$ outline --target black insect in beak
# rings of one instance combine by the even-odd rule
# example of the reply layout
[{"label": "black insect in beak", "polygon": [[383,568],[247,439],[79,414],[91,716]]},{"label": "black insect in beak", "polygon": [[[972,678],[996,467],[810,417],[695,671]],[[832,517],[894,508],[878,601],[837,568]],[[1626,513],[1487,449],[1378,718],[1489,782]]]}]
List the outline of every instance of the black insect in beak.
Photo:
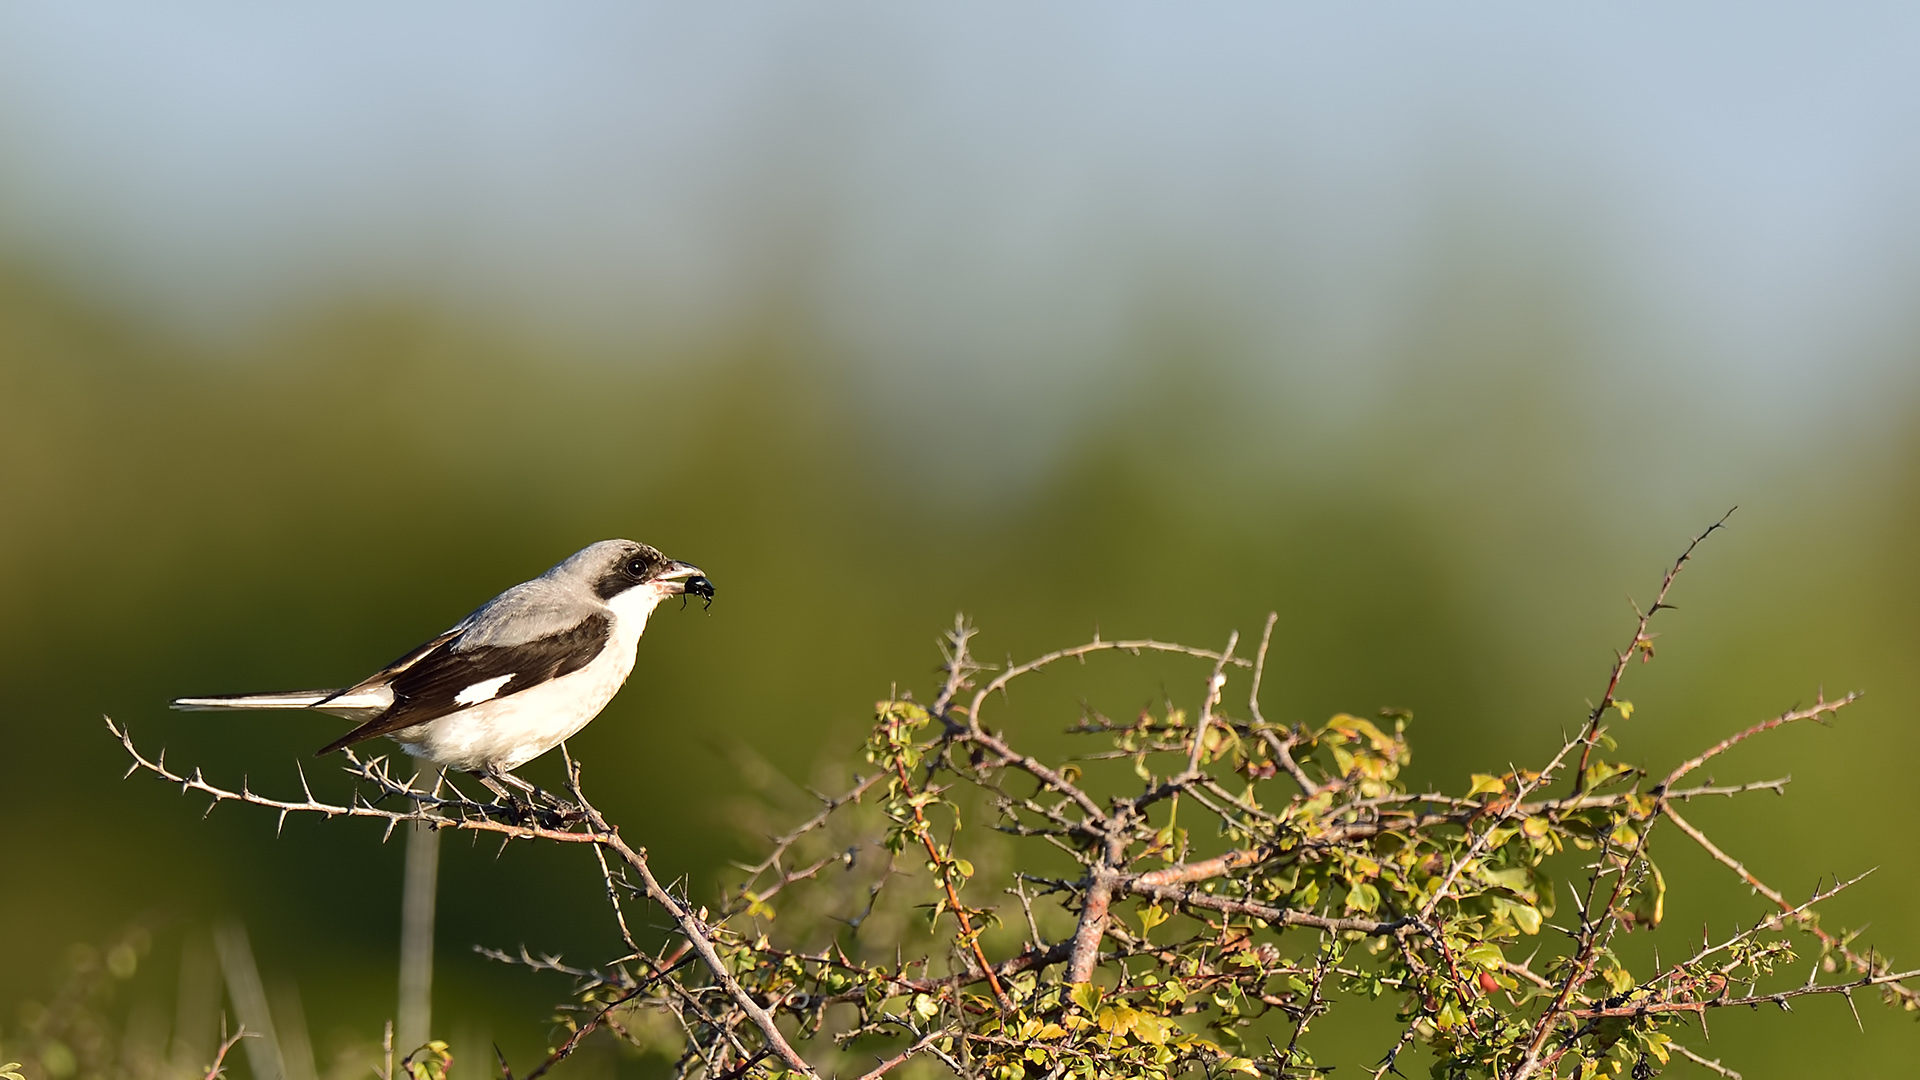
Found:
[{"label": "black insect in beak", "polygon": [[715,593],[713,585],[706,577],[696,575],[686,580],[682,596],[682,608],[686,607],[687,595],[699,595],[704,601],[703,610],[710,609]]}]

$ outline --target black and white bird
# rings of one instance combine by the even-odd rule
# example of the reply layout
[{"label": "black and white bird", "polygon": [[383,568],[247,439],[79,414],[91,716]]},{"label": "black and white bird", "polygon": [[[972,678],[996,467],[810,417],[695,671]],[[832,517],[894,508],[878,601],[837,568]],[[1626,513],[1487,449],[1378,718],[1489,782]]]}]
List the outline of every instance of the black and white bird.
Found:
[{"label": "black and white bird", "polygon": [[496,784],[509,771],[541,755],[584,727],[609,703],[633,669],[638,642],[655,607],[672,596],[692,594],[711,602],[714,588],[698,567],[670,559],[648,545],[617,539],[591,544],[536,578],[506,590],[449,629],[353,686],[336,689],[175,699],[171,707],[183,710],[294,709],[330,714],[359,722],[356,728],[319,750],[323,755],[376,736],[388,736],[409,753],[445,768],[468,771]]}]

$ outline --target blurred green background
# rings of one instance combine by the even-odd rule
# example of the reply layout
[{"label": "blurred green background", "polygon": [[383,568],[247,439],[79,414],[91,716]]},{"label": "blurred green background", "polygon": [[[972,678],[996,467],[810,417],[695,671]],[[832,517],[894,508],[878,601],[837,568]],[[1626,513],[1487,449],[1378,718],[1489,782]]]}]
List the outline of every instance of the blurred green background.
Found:
[{"label": "blurred green background", "polygon": [[[1689,535],[1742,504],[1679,584],[1655,664],[1630,672],[1623,757],[1659,768],[1822,687],[1870,693],[1832,729],[1788,730],[1725,758],[1720,780],[1795,775],[1787,796],[1699,809],[1730,850],[1792,894],[1827,873],[1882,869],[1833,909],[1898,958],[1920,960],[1920,857],[1910,776],[1920,689],[1920,329],[1913,317],[1917,17],[1885,9],[1835,16],[1710,7],[1681,20],[1629,7],[1598,27],[1571,13],[1023,10],[676,13],[653,9],[159,10],[26,4],[0,14],[0,1007],[48,997],[70,950],[138,918],[155,927],[128,1021],[166,1030],[182,963],[217,924],[238,919],[272,988],[296,987],[318,1052],[374,1036],[393,1009],[401,844],[360,823],[274,822],[130,779],[102,712],[179,764],[282,793],[339,726],[323,718],[168,714],[172,695],[330,685],[356,678],[593,539],[629,535],[709,570],[719,602],[656,619],[627,690],[574,744],[603,808],[697,889],[746,847],[729,823],[743,797],[790,791],[852,756],[875,698],[932,684],[936,637],[959,610],[979,621],[983,654],[1022,656],[1104,632],[1215,644],[1280,612],[1266,698],[1271,719],[1411,708],[1418,784],[1540,759],[1582,718],[1632,617]],[[434,1024],[463,1053],[495,1040],[518,1061],[542,1048],[563,982],[482,962],[474,943],[601,958],[616,940],[589,862],[558,852],[452,842],[444,849]],[[1910,1019],[1820,1000],[1787,1017],[1716,1018],[1711,1049],[1749,1077],[1892,1074],[1920,1048]],[[1762,907],[1717,867],[1668,838],[1669,928],[1752,920]],[[1057,677],[1109,712],[1138,707],[1135,685],[1095,667]],[[1014,698],[1004,722],[1044,742],[1073,712]],[[1320,1058],[1353,1067],[1385,1048],[1332,1029]],[[583,1074],[635,1066],[593,1056],[565,1066]]]}]

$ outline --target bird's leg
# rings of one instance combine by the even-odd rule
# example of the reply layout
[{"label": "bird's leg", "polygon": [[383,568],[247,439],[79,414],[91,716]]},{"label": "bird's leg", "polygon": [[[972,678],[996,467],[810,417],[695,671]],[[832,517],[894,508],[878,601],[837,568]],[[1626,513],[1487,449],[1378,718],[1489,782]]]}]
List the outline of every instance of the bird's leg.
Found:
[{"label": "bird's leg", "polygon": [[541,796],[545,794],[536,785],[517,776],[510,772],[495,769],[492,774],[495,778],[505,784],[510,785],[529,796]]},{"label": "bird's leg", "polygon": [[525,815],[540,809],[549,809],[564,818],[576,818],[584,815],[584,811],[566,799],[550,794],[540,787],[509,772],[495,768],[472,773],[518,813]]},{"label": "bird's leg", "polygon": [[512,784],[528,790],[532,786],[508,773],[490,767],[479,770],[472,770],[468,773],[484,785],[518,817],[523,816],[532,809],[531,805],[522,799],[508,784]]}]

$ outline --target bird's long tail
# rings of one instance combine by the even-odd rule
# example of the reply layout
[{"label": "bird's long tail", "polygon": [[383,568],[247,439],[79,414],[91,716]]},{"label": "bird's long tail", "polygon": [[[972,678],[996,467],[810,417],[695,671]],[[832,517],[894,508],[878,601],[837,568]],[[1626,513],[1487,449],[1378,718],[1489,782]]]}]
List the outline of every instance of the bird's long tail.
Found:
[{"label": "bird's long tail", "polygon": [[307,709],[361,723],[384,712],[394,701],[391,690],[383,686],[362,689],[289,691],[277,693],[178,698],[171,703],[172,709],[190,711],[277,710],[303,710]]},{"label": "bird's long tail", "polygon": [[210,711],[251,709],[301,709],[310,708],[339,694],[339,689],[278,692],[274,693],[177,698],[171,702],[172,709],[187,711]]}]

